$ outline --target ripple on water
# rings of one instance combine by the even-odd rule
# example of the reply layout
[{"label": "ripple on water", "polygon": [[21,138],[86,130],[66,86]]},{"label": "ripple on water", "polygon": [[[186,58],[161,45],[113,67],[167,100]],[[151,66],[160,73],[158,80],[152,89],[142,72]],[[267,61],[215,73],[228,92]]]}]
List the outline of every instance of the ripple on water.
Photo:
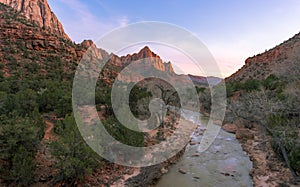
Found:
[{"label": "ripple on water", "polygon": [[[219,135],[211,146],[207,151],[200,153],[198,157],[193,156],[197,151],[200,145],[198,144],[191,146],[188,145],[182,159],[176,164],[171,167],[168,173],[161,178],[158,182],[157,187],[182,187],[216,186],[246,187],[253,186],[249,173],[252,167],[252,164],[248,157],[245,153],[233,134],[228,133],[224,131],[220,131]],[[202,136],[192,136],[194,142],[201,142]],[[188,173],[184,175],[178,172],[179,168],[184,170]],[[202,124],[206,123],[205,119],[202,119]]]}]

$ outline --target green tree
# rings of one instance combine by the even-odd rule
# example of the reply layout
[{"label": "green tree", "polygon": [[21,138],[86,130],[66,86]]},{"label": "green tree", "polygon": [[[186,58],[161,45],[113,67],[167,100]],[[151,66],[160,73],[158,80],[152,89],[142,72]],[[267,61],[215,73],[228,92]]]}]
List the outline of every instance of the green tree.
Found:
[{"label": "green tree", "polygon": [[[107,120],[103,121],[103,123],[105,127],[109,134],[115,138],[117,140],[125,144],[132,146],[139,147],[143,147],[144,145],[144,134],[141,132],[134,131],[127,128],[121,124],[120,123],[114,116],[110,116]],[[133,125],[138,125],[136,124],[130,124]]]},{"label": "green tree", "polygon": [[38,144],[41,138],[42,137],[38,135],[40,131],[40,124],[38,124],[33,120],[28,117],[19,117],[16,112],[14,112],[7,115],[0,116],[0,158],[3,162],[3,165],[1,167],[1,175],[4,180],[10,182],[14,181],[21,185],[27,185],[32,182],[34,174],[34,166],[32,162]]},{"label": "green tree", "polygon": [[259,81],[254,79],[249,79],[251,80],[247,80],[242,86],[243,89],[249,92],[252,91],[258,90],[260,86],[260,82]]},{"label": "green tree", "polygon": [[60,139],[58,141],[51,144],[52,153],[58,160],[57,168],[59,171],[56,177],[56,181],[64,181],[71,185],[75,184],[76,180],[82,180],[86,174],[90,174],[95,168],[101,164],[101,159],[87,146],[80,133],[76,125],[75,119],[74,119],[73,115],[68,115],[62,123],[58,124],[59,128],[55,130],[60,135]]},{"label": "green tree", "polygon": [[54,110],[55,114],[59,117],[63,117],[72,112],[72,101],[71,96],[70,94],[66,94],[62,96],[58,101]]},{"label": "green tree", "polygon": [[0,114],[7,114],[17,109],[18,107],[18,103],[16,102],[15,95],[11,94],[9,94],[5,99],[2,104],[2,109],[0,110]]},{"label": "green tree", "polygon": [[35,170],[35,164],[33,158],[33,153],[29,152],[21,145],[18,149],[16,153],[14,155],[12,161],[12,166],[10,170],[9,171],[9,178],[10,180],[15,182],[18,184],[23,185],[27,185],[31,184],[34,180],[34,176],[35,176],[33,171]]},{"label": "green tree", "polygon": [[36,108],[38,106],[37,103],[37,93],[30,89],[20,90],[16,95],[16,101],[18,106],[18,110],[17,111],[23,116],[32,112],[33,112],[34,108]]}]

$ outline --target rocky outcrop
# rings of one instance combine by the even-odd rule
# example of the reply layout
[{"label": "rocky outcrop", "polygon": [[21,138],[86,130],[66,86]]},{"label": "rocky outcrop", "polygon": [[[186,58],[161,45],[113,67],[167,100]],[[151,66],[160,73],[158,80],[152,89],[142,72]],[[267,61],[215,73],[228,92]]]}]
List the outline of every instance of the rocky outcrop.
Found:
[{"label": "rocky outcrop", "polygon": [[299,68],[300,62],[300,32],[293,37],[279,45],[263,53],[249,58],[245,61],[245,65],[235,73],[226,79],[226,81],[244,81],[250,79],[257,79],[262,80],[266,78],[271,74],[273,74],[281,78],[288,79],[290,80],[294,77],[300,76],[300,72]]},{"label": "rocky outcrop", "polygon": [[[24,73],[28,73],[29,69],[27,64],[31,64],[35,66],[34,64],[38,64],[39,69],[36,69],[36,74],[41,74],[46,75],[50,71],[47,66],[55,67],[58,62],[61,63],[61,68],[62,74],[73,74],[75,71],[76,65],[82,58],[88,48],[91,48],[93,56],[99,59],[109,58],[109,54],[102,49],[98,49],[92,41],[88,40],[84,41],[80,44],[76,44],[66,39],[59,36],[47,29],[44,29],[30,22],[23,14],[19,14],[16,10],[4,4],[0,3],[0,57],[0,63],[3,67],[1,70],[5,77],[13,75],[18,71],[22,71]],[[21,67],[19,68],[14,68],[14,63]]]},{"label": "rocky outcrop", "polygon": [[237,132],[238,128],[235,124],[231,123],[232,124],[226,124],[222,126],[222,129],[226,131],[227,132],[236,134],[235,133]]},{"label": "rocky outcrop", "polygon": [[146,46],[137,53],[133,53],[135,54],[120,57],[120,59],[119,61],[122,65],[126,65],[131,63],[137,61],[144,63],[144,65],[148,66],[149,68],[152,67],[159,71],[163,71],[167,73],[174,74],[174,71],[171,63],[170,62],[166,63],[164,63],[160,57],[161,56],[159,56],[153,52],[152,52],[148,46]]},{"label": "rocky outcrop", "polygon": [[[104,68],[103,72],[100,76],[104,79],[105,82],[109,84],[113,82],[113,78],[117,76],[120,70],[131,63],[136,61],[143,66],[142,67],[160,72],[162,74],[170,75],[174,73],[171,63],[163,63],[159,56],[154,54],[147,46],[138,53],[121,57],[113,54],[108,54],[105,50],[97,48],[97,46],[90,40],[85,40],[80,44],[76,44],[59,36],[58,36],[49,30],[42,28],[31,23],[23,14],[19,14],[16,9],[11,8],[0,3],[0,24],[1,28],[0,37],[3,41],[0,46],[3,51],[8,51],[7,47],[8,43],[14,54],[9,54],[18,61],[32,61],[32,58],[37,60],[37,63],[45,64],[50,61],[65,61],[65,66],[63,69],[69,73],[73,71],[69,71],[72,63],[79,63],[82,58],[89,48],[89,54],[91,63],[94,59],[101,60],[106,60],[108,65]],[[5,58],[0,61],[4,64],[4,75],[8,76],[17,70],[8,67],[11,60]],[[128,82],[136,82],[143,77],[133,76],[120,77]],[[6,3],[17,3],[17,1],[7,1]],[[41,72],[46,73],[47,69],[41,69]],[[0,56],[3,54],[0,50]],[[67,62],[73,62],[70,64]]]},{"label": "rocky outcrop", "polygon": [[165,72],[166,71],[170,73],[174,73],[174,70],[172,65],[171,62],[166,62],[168,63],[164,63],[165,68]]},{"label": "rocky outcrop", "polygon": [[51,10],[47,0],[0,0],[0,4],[1,3],[5,4],[11,7],[23,15],[28,19],[40,27],[48,30],[52,33],[64,38],[68,40],[70,40],[70,39],[66,33],[65,33],[62,25],[55,15]]}]

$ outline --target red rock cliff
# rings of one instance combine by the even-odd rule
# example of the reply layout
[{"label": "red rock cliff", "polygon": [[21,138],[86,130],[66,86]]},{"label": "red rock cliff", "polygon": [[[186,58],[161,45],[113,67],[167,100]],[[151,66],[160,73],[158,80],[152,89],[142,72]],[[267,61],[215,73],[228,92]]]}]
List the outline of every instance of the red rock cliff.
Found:
[{"label": "red rock cliff", "polygon": [[55,34],[68,40],[70,40],[69,36],[65,33],[62,25],[55,15],[51,10],[47,0],[0,0],[0,3],[6,4],[25,16],[25,17],[39,26],[43,28],[47,29],[54,34]]}]

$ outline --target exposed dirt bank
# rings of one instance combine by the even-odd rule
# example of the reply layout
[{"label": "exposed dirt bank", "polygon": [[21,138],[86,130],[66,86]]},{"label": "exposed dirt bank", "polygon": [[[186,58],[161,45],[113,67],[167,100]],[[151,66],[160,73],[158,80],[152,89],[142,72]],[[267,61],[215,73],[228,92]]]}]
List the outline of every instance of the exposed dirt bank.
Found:
[{"label": "exposed dirt bank", "polygon": [[274,152],[271,146],[271,138],[263,128],[258,125],[253,124],[253,128],[249,129],[248,128],[240,127],[243,125],[230,124],[226,124],[224,130],[236,134],[236,137],[242,145],[243,149],[247,152],[250,158],[253,163],[253,168],[250,173],[253,179],[254,185],[258,187],[281,186],[299,186],[300,184],[296,184],[292,179],[291,173],[286,165],[278,157]]}]

